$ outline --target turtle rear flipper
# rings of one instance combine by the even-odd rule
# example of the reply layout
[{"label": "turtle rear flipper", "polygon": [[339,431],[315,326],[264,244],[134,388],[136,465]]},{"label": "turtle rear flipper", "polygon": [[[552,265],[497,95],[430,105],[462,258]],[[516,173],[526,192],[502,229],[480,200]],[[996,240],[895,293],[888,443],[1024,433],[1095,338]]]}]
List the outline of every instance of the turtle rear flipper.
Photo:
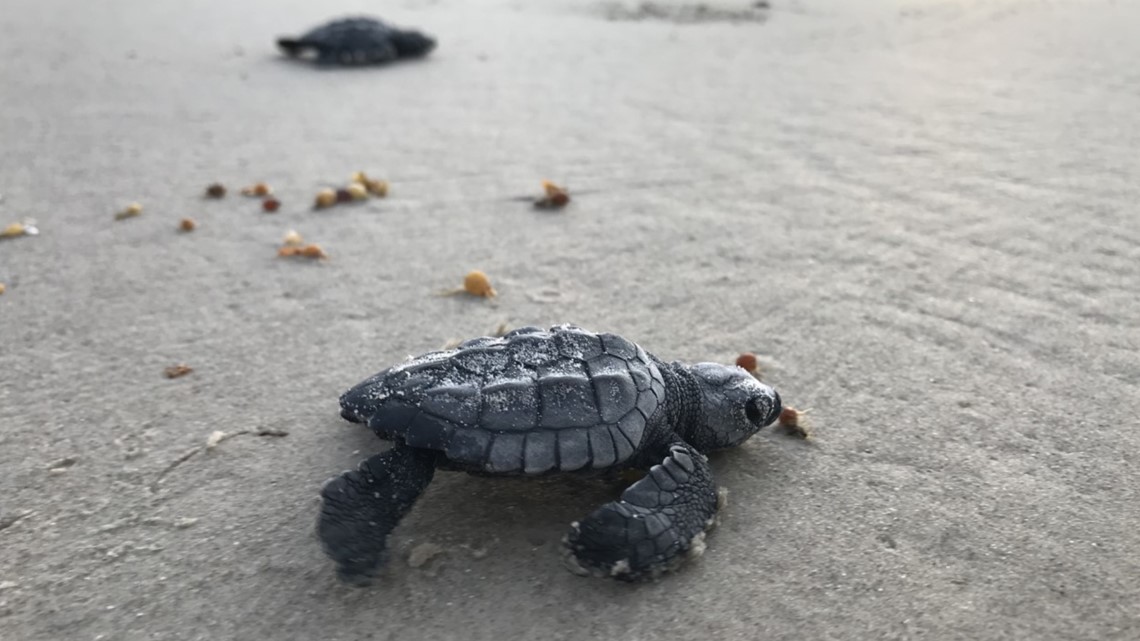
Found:
[{"label": "turtle rear flipper", "polygon": [[306,49],[310,49],[312,46],[303,40],[294,38],[288,38],[282,37],[277,40],[277,45],[288,55],[292,57],[298,57],[302,55]]},{"label": "turtle rear flipper", "polygon": [[411,508],[433,478],[438,457],[435,451],[398,446],[361,462],[357,470],[350,471],[328,482],[321,491],[322,505],[318,526],[318,534],[329,557],[336,561],[340,578],[350,584],[367,585],[387,559],[387,540],[390,533]]},{"label": "turtle rear flipper", "polygon": [[569,569],[578,574],[604,576],[626,581],[650,579],[679,566],[688,558],[699,556],[703,552],[705,532],[713,527],[718,506],[718,494],[707,459],[690,445],[674,441],[661,464],[654,465],[646,476],[625,490],[620,500],[607,503],[574,526],[563,541],[565,559]]}]

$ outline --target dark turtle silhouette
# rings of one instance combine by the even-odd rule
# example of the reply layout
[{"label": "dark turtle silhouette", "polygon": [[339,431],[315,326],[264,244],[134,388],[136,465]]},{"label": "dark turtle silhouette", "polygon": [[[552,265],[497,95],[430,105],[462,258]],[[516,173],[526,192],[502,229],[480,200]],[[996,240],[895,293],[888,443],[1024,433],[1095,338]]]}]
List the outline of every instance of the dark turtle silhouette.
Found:
[{"label": "dark turtle silhouette", "polygon": [[417,31],[396,29],[376,19],[360,17],[335,20],[316,28],[297,38],[282,37],[277,40],[277,44],[286,54],[296,57],[313,51],[317,64],[365,65],[386,63],[401,58],[421,57],[426,55],[437,45],[434,39]]},{"label": "dark turtle silhouette", "polygon": [[574,522],[563,542],[564,556],[572,572],[632,580],[654,577],[704,550],[704,532],[714,525],[719,495],[704,453],[740,444],[780,416],[780,395],[741,368],[711,363],[665,363],[624,338],[565,325],[545,329],[526,327],[497,338],[474,338],[452,350],[431,352],[384,370],[352,388],[340,398],[343,418],[364,424],[396,445],[325,484],[318,532],[327,554],[337,562],[340,578],[352,583],[367,583],[386,559],[387,537],[431,481],[436,469],[465,471],[483,475],[530,476],[637,468],[649,473],[625,490],[620,499],[603,505],[580,522]]}]

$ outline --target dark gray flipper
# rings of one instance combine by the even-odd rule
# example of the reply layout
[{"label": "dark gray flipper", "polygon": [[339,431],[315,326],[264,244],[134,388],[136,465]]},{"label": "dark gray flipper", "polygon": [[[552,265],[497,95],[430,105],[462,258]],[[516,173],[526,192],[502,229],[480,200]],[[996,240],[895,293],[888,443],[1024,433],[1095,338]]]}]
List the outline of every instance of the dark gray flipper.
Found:
[{"label": "dark gray flipper", "polygon": [[390,533],[407,513],[433,478],[439,453],[432,451],[399,446],[361,462],[358,468],[328,482],[322,490],[322,507],[318,527],[318,533],[327,555],[338,564],[338,574],[345,582],[365,586],[387,559],[387,540]]},{"label": "dark gray flipper", "polygon": [[619,500],[604,505],[582,521],[573,525],[563,544],[568,567],[577,574],[607,576],[631,582],[655,577],[663,572],[674,569],[687,558],[701,554],[704,549],[704,533],[714,525],[718,502],[717,490],[706,457],[687,444],[675,441],[661,464],[653,466],[645,477],[628,488]]}]

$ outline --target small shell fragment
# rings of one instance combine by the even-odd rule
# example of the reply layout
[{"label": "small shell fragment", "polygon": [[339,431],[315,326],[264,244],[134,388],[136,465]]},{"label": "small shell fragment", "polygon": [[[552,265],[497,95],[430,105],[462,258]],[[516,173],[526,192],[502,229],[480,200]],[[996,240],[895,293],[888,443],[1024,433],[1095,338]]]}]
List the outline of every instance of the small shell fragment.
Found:
[{"label": "small shell fragment", "polygon": [[317,194],[315,199],[314,208],[319,209],[327,208],[335,205],[338,201],[338,197],[337,192],[331,189],[322,189]]},{"label": "small shell fragment", "polygon": [[210,433],[206,441],[206,450],[213,450],[226,436],[225,432],[217,430]]},{"label": "small shell fragment", "polygon": [[386,198],[389,192],[389,184],[387,181],[378,179],[367,179],[362,183],[370,194],[380,198]]},{"label": "small shell fragment", "polygon": [[193,372],[192,368],[185,364],[178,364],[176,365],[165,368],[164,372],[165,378],[172,379],[179,378]]},{"label": "small shell fragment", "polygon": [[270,197],[262,201],[262,207],[265,212],[270,213],[274,213],[279,209],[281,204],[280,201],[275,198]]},{"label": "small shell fragment", "polygon": [[31,236],[38,235],[39,231],[33,220],[29,219],[20,222],[11,223],[0,232],[0,238],[13,238],[21,236]]},{"label": "small shell fragment", "polygon": [[6,292],[6,287],[4,283],[0,283],[0,295],[2,295]]},{"label": "small shell fragment", "polygon": [[206,197],[214,199],[220,199],[225,197],[226,193],[226,189],[221,183],[215,183],[208,186],[206,190]]},{"label": "small shell fragment", "polygon": [[542,185],[545,194],[534,202],[535,207],[542,209],[559,209],[567,205],[570,201],[570,197],[567,191],[563,188],[549,181],[543,180]]},{"label": "small shell fragment", "polygon": [[183,218],[180,222],[179,229],[184,232],[191,232],[196,228],[197,224],[193,219],[189,218]]},{"label": "small shell fragment", "polygon": [[368,191],[364,185],[359,183],[351,183],[346,189],[352,200],[360,201],[368,199]]},{"label": "small shell fragment", "polygon": [[259,197],[264,197],[269,195],[272,193],[270,187],[265,183],[260,182],[251,186],[243,188],[241,192],[244,196]]},{"label": "small shell fragment", "polygon": [[303,238],[296,230],[289,230],[286,234],[283,240],[283,244],[287,247],[297,247],[303,245]]},{"label": "small shell fragment", "polygon": [[136,202],[130,204],[123,210],[115,214],[115,220],[122,220],[139,216],[142,212],[142,205]]}]

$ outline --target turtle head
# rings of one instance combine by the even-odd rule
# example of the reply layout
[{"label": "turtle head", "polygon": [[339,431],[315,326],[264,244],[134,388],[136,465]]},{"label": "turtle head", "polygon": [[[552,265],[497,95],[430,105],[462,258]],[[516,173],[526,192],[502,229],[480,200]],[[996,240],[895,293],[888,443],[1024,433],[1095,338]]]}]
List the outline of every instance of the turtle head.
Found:
[{"label": "turtle head", "polygon": [[434,49],[436,45],[436,41],[432,38],[416,31],[396,31],[391,37],[392,44],[394,45],[400,57],[417,57],[426,55]]},{"label": "turtle head", "polygon": [[738,445],[778,418],[781,410],[780,397],[774,389],[758,380],[742,368],[712,363],[698,363],[687,367],[688,371],[696,382],[700,392],[698,409],[689,426],[680,426],[686,439],[701,451],[709,451]]}]

